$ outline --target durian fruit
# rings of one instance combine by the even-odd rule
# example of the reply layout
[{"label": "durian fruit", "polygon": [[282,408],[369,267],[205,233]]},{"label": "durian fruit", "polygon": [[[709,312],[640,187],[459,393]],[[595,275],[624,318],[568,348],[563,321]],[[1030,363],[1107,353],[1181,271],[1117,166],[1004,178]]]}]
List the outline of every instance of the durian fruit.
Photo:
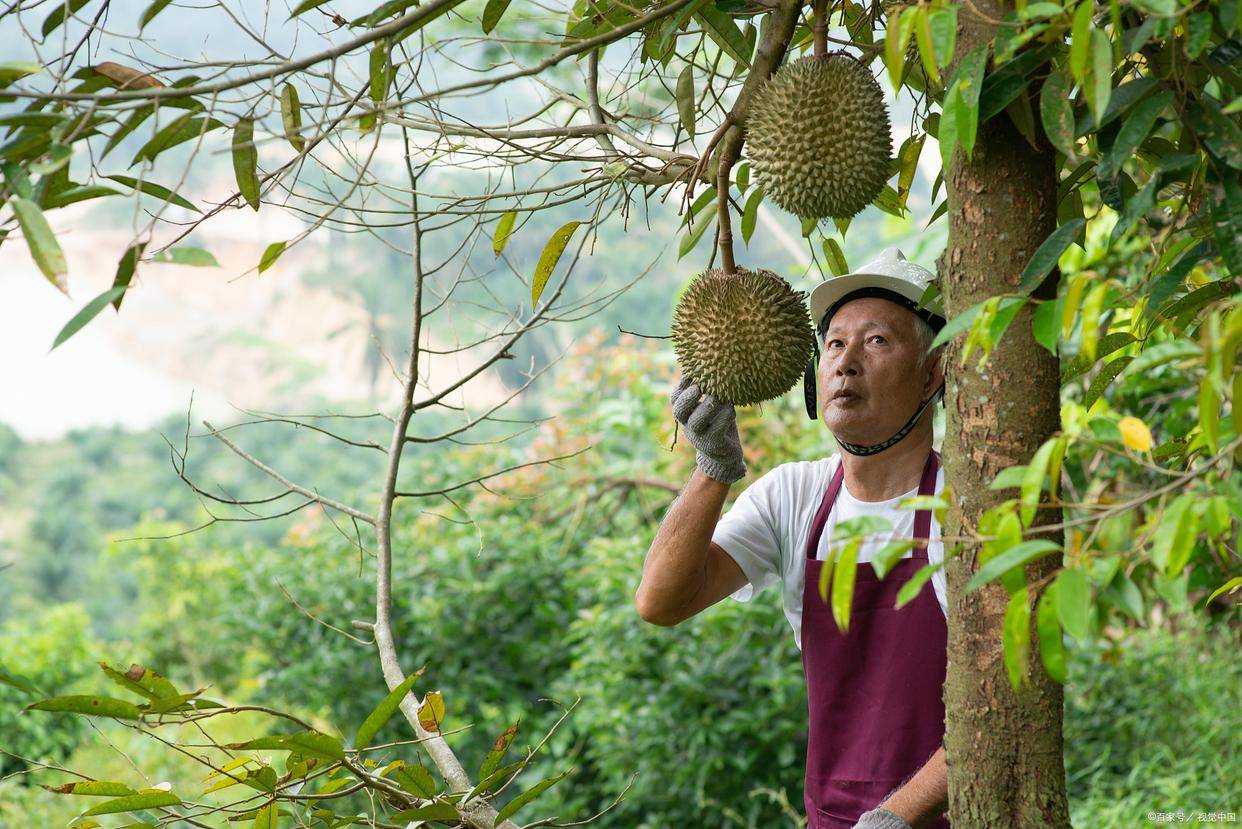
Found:
[{"label": "durian fruit", "polygon": [[746,121],[746,140],[753,178],[778,206],[804,219],[850,218],[867,206],[881,191],[890,174],[892,147],[890,120],[881,87],[866,66],[842,51],[819,57],[805,57],[783,66],[755,92]]},{"label": "durian fruit", "polygon": [[785,280],[770,271],[738,269],[731,275],[720,269],[710,269],[696,277],[684,291],[674,311],[671,330],[676,358],[682,375],[698,383],[702,390],[736,406],[753,405],[782,395],[797,383],[813,353],[814,335],[804,293],[793,291]]}]

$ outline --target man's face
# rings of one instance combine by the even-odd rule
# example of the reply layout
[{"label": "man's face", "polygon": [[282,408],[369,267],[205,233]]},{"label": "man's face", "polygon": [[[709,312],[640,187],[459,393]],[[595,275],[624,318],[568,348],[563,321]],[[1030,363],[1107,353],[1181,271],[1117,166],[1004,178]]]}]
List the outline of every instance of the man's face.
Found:
[{"label": "man's face", "polygon": [[935,386],[929,387],[935,360],[929,360],[920,372],[918,366],[919,346],[915,315],[893,302],[880,298],[868,297],[850,301],[837,310],[821,344],[822,352],[817,375],[823,421],[834,435],[848,442],[867,445],[877,443],[891,436],[902,426]]}]

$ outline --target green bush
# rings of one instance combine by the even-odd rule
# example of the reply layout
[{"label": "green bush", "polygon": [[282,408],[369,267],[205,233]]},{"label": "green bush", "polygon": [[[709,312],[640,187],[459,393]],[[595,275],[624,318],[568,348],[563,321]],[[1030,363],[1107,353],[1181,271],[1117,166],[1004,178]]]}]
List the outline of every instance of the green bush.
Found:
[{"label": "green bush", "polygon": [[1200,618],[1190,616],[1178,619],[1180,630],[1154,629],[1135,632],[1121,648],[1112,649],[1098,643],[1074,650],[1066,692],[1065,750],[1068,790],[1075,825],[1094,829],[1123,829],[1148,824],[1147,812],[1239,811],[1238,781],[1242,779],[1242,719],[1237,702],[1242,675],[1237,632],[1224,623],[1209,629]]},{"label": "green bush", "polygon": [[[50,695],[72,693],[83,678],[98,673],[91,659],[100,655],[100,645],[89,636],[90,619],[81,605],[63,604],[46,608],[27,618],[13,618],[0,625],[0,670],[24,679],[41,691]],[[28,767],[22,759],[57,763],[67,757],[83,738],[87,729],[83,719],[68,717],[52,717],[37,713],[23,713],[22,709],[38,698],[9,684],[0,683],[0,749],[0,777]]]}]

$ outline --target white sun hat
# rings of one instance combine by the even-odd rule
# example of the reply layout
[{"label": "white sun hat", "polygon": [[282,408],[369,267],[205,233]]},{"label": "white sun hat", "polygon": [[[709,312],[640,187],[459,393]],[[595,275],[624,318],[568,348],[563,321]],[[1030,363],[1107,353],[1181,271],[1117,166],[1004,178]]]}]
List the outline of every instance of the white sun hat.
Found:
[{"label": "white sun hat", "polygon": [[853,272],[825,280],[812,291],[809,298],[811,317],[817,329],[825,314],[839,306],[846,297],[851,299],[869,296],[878,296],[898,302],[929,322],[933,329],[939,330],[945,323],[942,301],[937,291],[925,306],[920,304],[935,276],[930,270],[908,260],[898,247],[888,247],[874,258]]}]

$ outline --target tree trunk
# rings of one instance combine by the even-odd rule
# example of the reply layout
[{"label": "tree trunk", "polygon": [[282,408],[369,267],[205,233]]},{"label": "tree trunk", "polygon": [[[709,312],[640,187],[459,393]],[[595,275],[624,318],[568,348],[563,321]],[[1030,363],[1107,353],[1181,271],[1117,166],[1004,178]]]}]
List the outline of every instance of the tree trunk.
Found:
[{"label": "tree trunk", "polygon": [[[1062,744],[1063,692],[1042,667],[1032,621],[1030,660],[1019,691],[1012,690],[1003,661],[1002,620],[1009,597],[1004,587],[995,582],[964,597],[964,587],[977,568],[978,544],[967,544],[946,565],[949,601],[945,747],[949,773],[949,815],[954,829],[1068,828]],[[988,297],[1017,288],[1023,267],[1056,225],[1056,153],[1040,135],[1041,150],[1036,152],[1003,111],[980,127],[970,163],[959,147],[946,180],[950,242],[938,266],[949,317]],[[987,489],[996,474],[1006,467],[1027,462],[1038,447],[1059,428],[1059,360],[1033,341],[1030,303],[1016,316],[982,371],[975,371],[976,354],[960,369],[960,340],[947,348],[945,468],[956,506],[946,517],[946,536],[969,536],[983,512],[1014,493]],[[960,13],[956,56],[994,38],[994,28],[963,8]],[[1028,580],[1038,579],[1061,565],[1060,556],[1051,556],[1027,567]],[[976,6],[989,18],[1000,19],[1007,8],[986,0]],[[1055,271],[1033,296],[1055,297],[1059,274]],[[1039,510],[1035,524],[1059,521],[1049,510]],[[1038,113],[1038,88],[1028,91]]]}]

